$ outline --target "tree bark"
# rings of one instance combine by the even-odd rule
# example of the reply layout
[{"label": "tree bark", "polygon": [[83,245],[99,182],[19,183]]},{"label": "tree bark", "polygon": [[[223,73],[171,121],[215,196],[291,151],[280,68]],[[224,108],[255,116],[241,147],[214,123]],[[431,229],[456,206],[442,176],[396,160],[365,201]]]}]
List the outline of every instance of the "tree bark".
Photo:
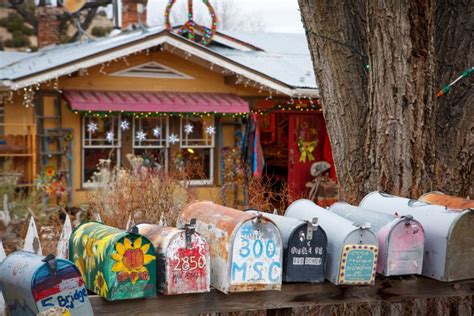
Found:
[{"label": "tree bark", "polygon": [[[466,78],[452,93],[436,99],[436,92],[468,67],[472,57],[473,6],[469,0],[440,0],[408,1],[372,0],[344,1],[299,0],[301,10],[323,103],[323,110],[333,150],[337,173],[341,188],[341,198],[356,203],[369,191],[382,190],[395,194],[416,198],[426,191],[437,190],[452,194],[464,196],[472,194],[472,163],[474,136],[472,96],[472,78]],[[368,72],[363,66],[368,65]]]}]

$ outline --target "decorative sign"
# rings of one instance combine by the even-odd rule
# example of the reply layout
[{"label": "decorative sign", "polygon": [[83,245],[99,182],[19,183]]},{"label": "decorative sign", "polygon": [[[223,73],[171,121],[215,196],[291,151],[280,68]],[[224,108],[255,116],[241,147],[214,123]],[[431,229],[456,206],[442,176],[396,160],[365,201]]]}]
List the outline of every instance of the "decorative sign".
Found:
[{"label": "decorative sign", "polygon": [[235,235],[231,268],[231,284],[253,283],[268,284],[280,284],[282,280],[281,251],[281,238],[277,230],[270,229],[269,225],[263,225],[255,224],[251,221],[246,221],[239,229]]},{"label": "decorative sign", "polygon": [[350,284],[367,285],[375,283],[375,279],[378,249],[374,246],[360,245],[345,245],[342,256],[339,274],[339,280],[340,284]]}]

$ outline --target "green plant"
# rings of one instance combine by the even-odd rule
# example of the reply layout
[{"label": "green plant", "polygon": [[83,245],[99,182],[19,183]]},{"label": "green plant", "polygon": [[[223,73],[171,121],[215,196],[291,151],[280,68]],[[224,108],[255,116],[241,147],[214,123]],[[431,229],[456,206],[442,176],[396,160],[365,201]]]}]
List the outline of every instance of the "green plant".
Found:
[{"label": "green plant", "polygon": [[111,28],[110,27],[94,26],[91,31],[91,34],[96,37],[103,37],[107,35],[111,30]]}]

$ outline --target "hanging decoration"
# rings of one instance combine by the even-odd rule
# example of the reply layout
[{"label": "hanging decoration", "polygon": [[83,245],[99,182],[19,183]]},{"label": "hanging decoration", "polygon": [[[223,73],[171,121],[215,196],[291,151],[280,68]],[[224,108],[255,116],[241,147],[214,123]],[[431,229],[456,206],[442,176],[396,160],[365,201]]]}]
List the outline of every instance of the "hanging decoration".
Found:
[{"label": "hanging decoration", "polygon": [[464,71],[461,75],[449,84],[444,87],[437,93],[437,97],[440,97],[446,94],[450,91],[451,87],[455,85],[458,81],[468,76],[472,73],[474,72],[474,66],[472,66]]},{"label": "hanging decoration", "polygon": [[125,131],[129,129],[130,128],[130,124],[129,122],[124,120],[125,121],[121,121],[120,126],[120,128],[123,130],[121,131]]},{"label": "hanging decoration", "polygon": [[88,132],[92,133],[92,134],[96,132],[98,129],[98,125],[94,122],[90,122],[87,126],[87,128]]},{"label": "hanging decoration", "polygon": [[161,135],[161,127],[158,126],[154,128],[153,131],[153,136],[157,138],[159,138]]},{"label": "hanging decoration", "polygon": [[193,125],[188,123],[188,125],[187,123],[184,127],[184,132],[188,135],[192,133],[193,131]]},{"label": "hanging decoration", "polygon": [[106,140],[110,143],[113,143],[114,139],[114,133],[112,131],[108,131],[110,132],[107,132],[106,136]]},{"label": "hanging decoration", "polygon": [[171,134],[170,136],[169,134],[168,141],[171,144],[175,144],[180,141],[179,140],[179,139],[176,134]]},{"label": "hanging decoration", "polygon": [[299,153],[300,151],[300,156],[299,161],[304,163],[307,159],[310,162],[314,160],[315,160],[313,153],[315,149],[317,142],[315,141],[300,141],[298,145]]},{"label": "hanging decoration", "polygon": [[209,135],[214,135],[216,132],[216,128],[214,126],[210,126],[206,128],[206,133]]},{"label": "hanging decoration", "polygon": [[[203,2],[207,8],[211,16],[211,28],[199,25],[194,21],[193,6],[193,0],[188,0],[188,21],[182,26],[178,30],[178,34],[185,36],[190,40],[198,42],[204,45],[208,45],[212,40],[216,32],[218,19],[215,13],[214,9],[208,0],[203,0]],[[166,8],[165,13],[166,26],[167,30],[171,32],[173,29],[171,25],[170,19],[170,15],[172,8],[176,1],[177,0],[169,0],[168,4]],[[196,35],[196,31],[198,31],[201,38],[199,41]]]},{"label": "hanging decoration", "polygon": [[138,131],[136,134],[136,139],[140,141],[144,141],[146,140],[146,136],[147,136],[145,132],[141,131]]}]

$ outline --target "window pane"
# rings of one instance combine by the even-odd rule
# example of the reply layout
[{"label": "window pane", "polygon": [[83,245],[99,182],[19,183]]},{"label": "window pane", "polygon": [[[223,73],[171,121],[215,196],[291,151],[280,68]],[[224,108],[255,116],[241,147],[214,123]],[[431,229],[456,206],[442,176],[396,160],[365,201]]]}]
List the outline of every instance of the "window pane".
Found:
[{"label": "window pane", "polygon": [[167,129],[167,118],[161,117],[153,118],[135,118],[134,123],[134,147],[166,147]]},{"label": "window pane", "polygon": [[195,117],[191,117],[187,118],[183,118],[181,121],[181,147],[191,147],[200,146],[213,147],[213,142],[214,136],[216,131],[213,122],[214,122],[213,117],[207,117],[203,118]]},{"label": "window pane", "polygon": [[84,142],[85,146],[120,146],[119,137],[120,130],[119,129],[119,117],[115,116],[116,117],[84,117],[84,125],[85,137]]},{"label": "window pane", "polygon": [[181,149],[179,153],[174,156],[170,164],[170,168],[174,168],[178,171],[183,172],[186,179],[191,180],[211,180],[211,161],[212,149],[204,148],[189,148],[187,149]]},{"label": "window pane", "polygon": [[86,184],[98,170],[101,160],[106,160],[110,159],[110,167],[112,168],[117,165],[117,150],[119,149],[113,148],[85,148],[84,151],[84,178],[83,180]]},{"label": "window pane", "polygon": [[139,156],[144,159],[143,166],[146,167],[150,167],[154,168],[158,170],[165,170],[166,166],[166,155],[167,149],[164,148],[160,149],[153,149],[135,148],[134,151],[134,155]]}]

